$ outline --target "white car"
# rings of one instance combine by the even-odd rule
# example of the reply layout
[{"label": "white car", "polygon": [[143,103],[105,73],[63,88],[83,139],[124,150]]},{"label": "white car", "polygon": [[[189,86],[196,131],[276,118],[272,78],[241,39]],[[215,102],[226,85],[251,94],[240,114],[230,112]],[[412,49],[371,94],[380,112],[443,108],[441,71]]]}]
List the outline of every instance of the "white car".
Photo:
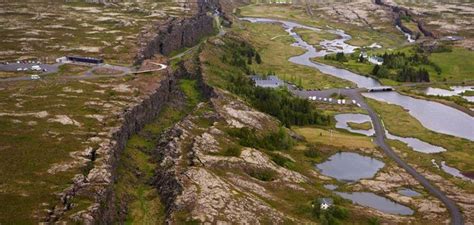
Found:
[{"label": "white car", "polygon": [[39,75],[31,75],[31,77],[29,77],[33,80],[37,80],[41,78],[40,77]]},{"label": "white car", "polygon": [[33,70],[36,71],[40,71],[43,69],[38,65],[34,65],[30,68]]},{"label": "white car", "polygon": [[24,71],[22,70],[24,69],[20,68],[15,69],[18,71]]},{"label": "white car", "polygon": [[28,68],[24,67],[26,68],[23,68],[23,71],[28,71]]}]

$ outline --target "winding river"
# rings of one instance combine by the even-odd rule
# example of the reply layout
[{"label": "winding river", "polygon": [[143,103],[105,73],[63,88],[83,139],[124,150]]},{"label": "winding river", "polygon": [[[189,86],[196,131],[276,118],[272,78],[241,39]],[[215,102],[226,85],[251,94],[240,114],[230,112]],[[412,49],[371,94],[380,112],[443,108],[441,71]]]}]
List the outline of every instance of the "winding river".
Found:
[{"label": "winding river", "polygon": [[[474,118],[463,112],[440,103],[418,99],[403,95],[396,92],[379,92],[377,93],[365,93],[364,96],[370,98],[392,104],[399,105],[405,109],[425,127],[436,132],[455,136],[474,141]],[[345,33],[341,30],[330,30],[330,32],[339,35],[339,39],[328,41],[323,41],[321,47],[325,50],[317,51],[315,47],[305,42],[298,34],[294,32],[294,28],[302,28],[312,30],[318,32],[320,29],[303,25],[293,22],[263,18],[241,18],[244,20],[255,23],[279,23],[283,25],[286,30],[296,41],[292,46],[297,46],[307,50],[304,54],[290,58],[289,61],[296,64],[308,66],[319,70],[323,73],[354,82],[359,88],[364,88],[382,86],[378,81],[372,78],[356,74],[349,71],[320,63],[312,62],[311,58],[319,57],[336,52],[353,53],[357,47],[345,43],[345,41],[350,40],[351,36]]]}]

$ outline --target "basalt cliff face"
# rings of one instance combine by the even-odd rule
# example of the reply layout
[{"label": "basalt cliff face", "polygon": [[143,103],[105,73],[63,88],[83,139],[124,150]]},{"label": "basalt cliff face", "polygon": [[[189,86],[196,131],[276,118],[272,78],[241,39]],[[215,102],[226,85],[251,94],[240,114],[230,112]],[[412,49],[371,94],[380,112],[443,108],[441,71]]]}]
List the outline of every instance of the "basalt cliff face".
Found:
[{"label": "basalt cliff face", "polygon": [[157,25],[157,29],[141,36],[148,36],[139,42],[142,42],[139,52],[136,57],[135,62],[137,65],[143,62],[143,60],[151,58],[156,54],[168,55],[174,51],[184,48],[193,46],[198,43],[200,39],[214,32],[213,22],[213,18],[209,15],[205,13],[201,13],[189,18],[173,18],[161,25]]},{"label": "basalt cliff face", "polygon": [[[117,218],[116,214],[118,210],[114,201],[114,195],[113,184],[116,178],[117,169],[119,158],[129,138],[136,133],[157,116],[163,106],[169,98],[177,79],[185,74],[185,71],[180,68],[173,72],[169,71],[165,74],[153,92],[138,103],[124,110],[120,117],[122,122],[108,133],[108,139],[101,143],[98,149],[92,150],[83,156],[91,161],[91,168],[86,174],[78,174],[74,177],[71,185],[60,194],[60,200],[57,205],[52,208],[42,220],[44,222],[49,224],[68,221],[74,221],[83,224],[112,224],[116,222]],[[86,197],[94,200],[87,209],[75,213],[70,215],[75,206],[74,198]]]}]

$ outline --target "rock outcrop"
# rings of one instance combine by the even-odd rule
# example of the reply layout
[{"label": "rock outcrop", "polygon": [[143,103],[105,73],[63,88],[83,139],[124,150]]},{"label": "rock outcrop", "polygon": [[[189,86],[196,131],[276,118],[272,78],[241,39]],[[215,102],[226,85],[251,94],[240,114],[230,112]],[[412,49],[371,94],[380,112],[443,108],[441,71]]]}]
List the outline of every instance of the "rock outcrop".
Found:
[{"label": "rock outcrop", "polygon": [[[211,109],[203,115],[196,115],[192,114],[188,116],[165,133],[156,149],[156,153],[159,164],[154,184],[158,190],[166,208],[166,224],[178,224],[184,220],[213,224],[227,223],[229,221],[238,221],[242,224],[260,224],[267,219],[276,224],[283,224],[288,221],[303,223],[308,221],[300,221],[268,204],[265,200],[276,200],[273,194],[263,185],[275,185],[299,191],[306,191],[298,184],[310,182],[308,177],[275,164],[267,154],[252,148],[243,148],[240,156],[224,156],[220,154],[226,149],[221,145],[232,143],[229,136],[220,127],[246,127],[259,130],[270,130],[278,127],[278,123],[274,118],[254,110],[220,90],[214,91],[211,103],[202,103],[193,111],[200,111],[207,107],[206,104],[210,104]],[[276,177],[270,181],[263,182],[249,175],[253,171],[272,171]],[[208,120],[212,125],[206,128],[197,123],[203,119]],[[260,124],[269,124],[264,129]],[[183,213],[188,216],[182,218]]]}]

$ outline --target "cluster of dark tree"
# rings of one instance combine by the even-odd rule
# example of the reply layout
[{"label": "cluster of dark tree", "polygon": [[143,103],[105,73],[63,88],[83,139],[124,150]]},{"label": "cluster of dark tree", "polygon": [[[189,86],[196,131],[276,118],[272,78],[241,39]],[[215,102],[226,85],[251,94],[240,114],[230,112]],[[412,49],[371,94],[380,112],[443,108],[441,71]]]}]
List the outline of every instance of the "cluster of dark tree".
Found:
[{"label": "cluster of dark tree", "polygon": [[[381,66],[375,65],[372,71],[372,75],[381,78],[387,78],[395,80],[401,82],[430,82],[430,77],[429,72],[422,66],[431,66],[439,75],[441,72],[441,68],[432,62],[428,59],[427,55],[423,54],[416,53],[409,56],[402,52],[390,54],[386,53],[381,56],[384,61]],[[397,73],[391,73],[391,70],[395,70]]]},{"label": "cluster of dark tree", "polygon": [[372,75],[373,75],[380,78],[388,78],[393,79],[400,82],[430,82],[429,73],[427,70],[423,68],[419,68],[417,69],[413,67],[407,66],[401,67],[403,68],[397,72],[396,77],[394,77],[390,76],[390,72],[389,71],[384,65],[380,66],[379,65],[375,65],[372,71]]},{"label": "cluster of dark tree", "polygon": [[316,110],[307,99],[304,99],[294,96],[286,90],[276,89],[271,89],[259,87],[255,87],[253,81],[245,73],[250,74],[251,70],[250,70],[247,62],[243,59],[248,57],[251,52],[258,59],[259,54],[249,45],[244,42],[239,44],[233,42],[229,42],[228,49],[231,53],[231,61],[228,62],[233,66],[238,67],[245,72],[243,73],[237,73],[225,77],[227,80],[227,89],[233,93],[243,97],[251,103],[254,108],[271,115],[279,119],[285,126],[289,127],[292,125],[329,124],[329,116],[323,115]]},{"label": "cluster of dark tree", "polygon": [[272,132],[262,136],[258,136],[256,131],[252,129],[246,128],[248,127],[244,127],[239,129],[238,128],[230,129],[226,132],[231,136],[239,138],[239,144],[242,146],[271,150],[271,151],[276,150],[289,150],[293,145],[293,141],[291,137],[290,137],[282,126],[277,132]]},{"label": "cluster of dark tree", "polygon": [[324,56],[324,59],[328,60],[332,60],[340,62],[347,62],[348,60],[344,53],[343,52],[339,52],[334,55],[333,54],[327,55]]},{"label": "cluster of dark tree", "polygon": [[230,48],[233,49],[230,61],[227,59],[227,55],[224,54],[222,57],[222,61],[226,63],[229,63],[234,66],[241,67],[245,67],[248,71],[248,69],[247,65],[251,65],[252,64],[254,59],[257,64],[261,64],[262,60],[260,54],[251,46],[245,42],[242,42],[239,44],[235,42],[228,42]]}]

